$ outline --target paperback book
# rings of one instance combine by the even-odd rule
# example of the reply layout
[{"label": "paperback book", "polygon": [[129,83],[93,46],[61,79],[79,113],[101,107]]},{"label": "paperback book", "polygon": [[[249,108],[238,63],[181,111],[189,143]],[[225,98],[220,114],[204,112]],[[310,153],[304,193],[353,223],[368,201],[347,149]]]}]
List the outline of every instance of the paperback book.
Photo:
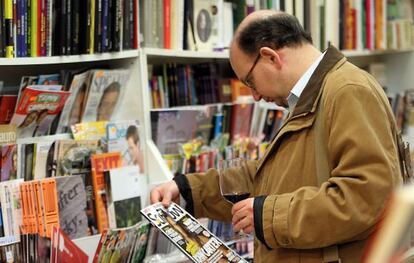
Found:
[{"label": "paperback book", "polygon": [[161,203],[156,203],[141,210],[142,215],[144,216],[155,226],[175,245],[193,262],[200,263],[233,262],[247,262],[232,250],[187,212],[177,204],[173,203],[166,209]]}]

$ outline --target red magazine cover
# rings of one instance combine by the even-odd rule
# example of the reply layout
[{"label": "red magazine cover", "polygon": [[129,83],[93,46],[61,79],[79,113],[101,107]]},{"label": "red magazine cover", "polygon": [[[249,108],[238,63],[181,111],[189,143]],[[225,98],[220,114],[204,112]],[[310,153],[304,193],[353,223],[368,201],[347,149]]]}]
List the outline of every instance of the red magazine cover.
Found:
[{"label": "red magazine cover", "polygon": [[6,124],[10,123],[11,120],[13,115],[17,100],[17,95],[2,95],[1,99],[0,108],[0,124]]},{"label": "red magazine cover", "polygon": [[54,119],[61,111],[70,92],[64,91],[42,90],[29,86],[24,89],[17,104],[16,111],[14,114],[10,123],[17,125],[19,137],[27,137],[45,135]]},{"label": "red magazine cover", "polygon": [[54,226],[52,231],[52,235],[51,242],[52,240],[51,249],[51,262],[66,263],[88,263],[88,255],[82,250],[60,229]]}]

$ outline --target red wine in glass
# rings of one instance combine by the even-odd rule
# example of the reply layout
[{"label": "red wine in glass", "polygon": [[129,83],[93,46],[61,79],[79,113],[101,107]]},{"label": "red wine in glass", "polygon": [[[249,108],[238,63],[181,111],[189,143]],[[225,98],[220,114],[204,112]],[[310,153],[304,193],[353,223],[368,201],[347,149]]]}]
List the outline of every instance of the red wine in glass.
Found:
[{"label": "red wine in glass", "polygon": [[223,194],[223,197],[228,201],[234,204],[247,198],[251,195],[250,194],[249,192],[232,192],[234,193],[229,193]]}]

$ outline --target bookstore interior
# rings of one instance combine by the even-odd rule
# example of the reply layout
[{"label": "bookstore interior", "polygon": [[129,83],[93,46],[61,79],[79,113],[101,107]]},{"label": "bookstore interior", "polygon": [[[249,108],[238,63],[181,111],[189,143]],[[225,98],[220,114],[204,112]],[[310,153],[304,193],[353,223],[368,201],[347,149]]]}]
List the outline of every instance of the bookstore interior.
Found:
[{"label": "bookstore interior", "polygon": [[[237,165],[235,160],[260,160],[289,115],[288,110],[273,103],[254,100],[251,89],[238,79],[229,62],[229,48],[234,32],[245,17],[256,10],[280,10],[295,16],[306,32],[310,33],[315,47],[322,52],[332,45],[339,49],[350,62],[370,73],[384,89],[404,141],[414,145],[414,0],[55,0],[1,0],[0,5],[0,175],[0,262],[254,262],[255,236],[236,232],[231,223],[204,218],[196,218],[174,202],[168,207],[150,201],[151,189],[182,174],[203,173],[212,168],[222,172]],[[414,190],[409,184],[394,191],[386,216],[366,252],[365,262],[410,262],[414,257],[414,246],[402,246],[414,219]],[[249,196],[235,190],[224,193],[224,174],[220,182],[223,197],[234,203]]]}]

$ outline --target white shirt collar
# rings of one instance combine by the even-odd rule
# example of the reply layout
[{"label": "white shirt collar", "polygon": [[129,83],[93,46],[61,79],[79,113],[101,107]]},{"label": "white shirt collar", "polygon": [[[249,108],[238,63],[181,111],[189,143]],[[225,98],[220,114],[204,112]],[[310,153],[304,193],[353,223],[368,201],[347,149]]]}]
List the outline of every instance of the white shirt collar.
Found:
[{"label": "white shirt collar", "polygon": [[320,55],[314,62],[306,71],[297,82],[292,89],[287,99],[289,106],[289,111],[293,111],[293,110],[303,91],[309,81],[315,70],[323,58],[326,52],[326,51]]}]

